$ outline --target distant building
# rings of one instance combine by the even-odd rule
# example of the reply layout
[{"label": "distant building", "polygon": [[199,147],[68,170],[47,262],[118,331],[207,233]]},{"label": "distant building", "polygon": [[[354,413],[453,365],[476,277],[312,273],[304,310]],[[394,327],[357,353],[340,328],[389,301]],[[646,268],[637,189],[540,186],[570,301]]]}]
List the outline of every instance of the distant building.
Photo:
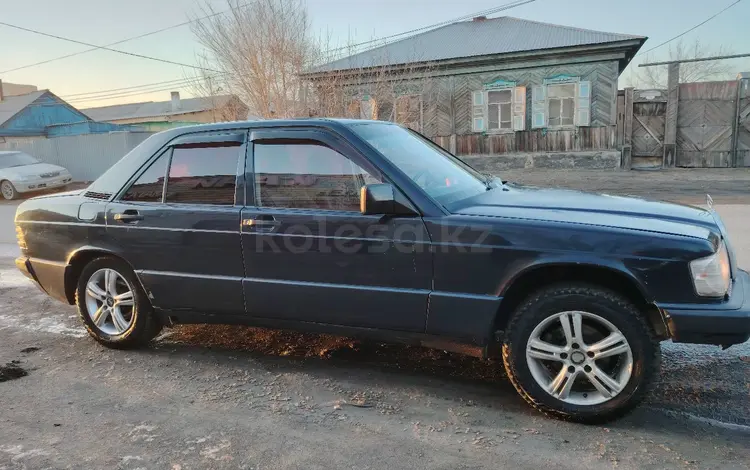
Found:
[{"label": "distant building", "polygon": [[95,122],[88,116],[64,101],[48,90],[38,90],[26,94],[3,96],[0,102],[0,141],[17,137],[21,138],[38,137],[51,137],[128,130],[131,126],[121,126],[107,123]]},{"label": "distant building", "polygon": [[641,36],[596,31],[507,17],[492,18],[479,17],[430,30],[325,64],[308,71],[303,76],[324,103],[333,103],[334,109],[310,110],[319,114],[395,121],[417,130],[459,154],[494,154],[535,151],[550,152],[597,149],[615,150],[613,142],[617,113],[616,102],[618,77],[647,39]]},{"label": "distant building", "polygon": [[172,92],[170,101],[132,103],[83,109],[82,111],[95,120],[118,124],[136,124],[149,131],[158,131],[186,125],[247,119],[248,107],[236,95],[223,95],[208,97],[181,99],[178,92]]},{"label": "distant building", "polygon": [[0,102],[4,97],[8,97],[22,95],[34,92],[39,89],[34,85],[18,84],[4,82],[0,80]]}]

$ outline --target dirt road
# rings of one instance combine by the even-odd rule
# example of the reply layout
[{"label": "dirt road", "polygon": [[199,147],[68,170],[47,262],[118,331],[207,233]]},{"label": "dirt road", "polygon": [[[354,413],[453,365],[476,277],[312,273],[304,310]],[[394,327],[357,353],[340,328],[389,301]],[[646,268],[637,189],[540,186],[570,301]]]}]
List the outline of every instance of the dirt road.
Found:
[{"label": "dirt road", "polygon": [[[626,418],[606,426],[582,426],[550,420],[533,412],[517,397],[498,364],[420,348],[357,343],[341,338],[232,327],[203,326],[183,327],[172,330],[143,351],[110,351],[86,337],[71,307],[50,300],[15,270],[11,259],[17,251],[11,231],[13,206],[0,205],[0,364],[10,363],[27,371],[29,375],[0,383],[0,469],[76,468],[167,469],[237,468],[258,469],[289,468],[425,469],[498,468],[750,468],[750,343],[721,352],[718,348],[664,344],[663,376],[647,403]],[[750,266],[750,206],[720,206],[745,268]]]}]

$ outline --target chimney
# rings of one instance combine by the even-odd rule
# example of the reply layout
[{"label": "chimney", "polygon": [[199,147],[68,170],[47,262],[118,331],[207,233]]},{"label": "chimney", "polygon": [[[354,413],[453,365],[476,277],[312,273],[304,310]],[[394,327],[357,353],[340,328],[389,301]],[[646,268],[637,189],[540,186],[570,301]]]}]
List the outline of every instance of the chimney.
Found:
[{"label": "chimney", "polygon": [[3,88],[2,81],[0,78],[0,102],[2,101],[4,97],[3,94]]},{"label": "chimney", "polygon": [[171,108],[172,112],[176,112],[180,110],[181,108],[180,99],[180,95],[178,91],[172,91],[171,94]]},{"label": "chimney", "polygon": [[485,16],[478,16],[473,18],[473,21],[477,22],[487,20],[487,17]]}]

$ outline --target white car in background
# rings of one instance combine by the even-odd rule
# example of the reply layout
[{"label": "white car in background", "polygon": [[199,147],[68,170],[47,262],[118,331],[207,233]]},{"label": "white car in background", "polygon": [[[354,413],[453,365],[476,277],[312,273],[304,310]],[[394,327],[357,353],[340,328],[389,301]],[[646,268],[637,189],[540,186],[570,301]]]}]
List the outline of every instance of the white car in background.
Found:
[{"label": "white car in background", "polygon": [[21,193],[40,191],[65,187],[72,182],[72,177],[68,170],[59,166],[41,162],[33,157],[21,151],[0,151],[0,193],[7,200],[17,199]]}]

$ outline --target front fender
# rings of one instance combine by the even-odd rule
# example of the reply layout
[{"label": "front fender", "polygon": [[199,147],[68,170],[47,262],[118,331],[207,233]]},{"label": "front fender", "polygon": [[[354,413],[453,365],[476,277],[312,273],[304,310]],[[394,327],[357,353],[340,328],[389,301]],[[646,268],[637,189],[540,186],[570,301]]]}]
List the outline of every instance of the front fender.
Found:
[{"label": "front fender", "polygon": [[646,280],[641,277],[642,273],[636,266],[632,267],[627,265],[624,260],[599,257],[588,254],[557,254],[554,255],[519,261],[513,268],[506,270],[499,280],[497,291],[499,297],[506,297],[509,291],[515,283],[527,276],[539,275],[543,270],[552,269],[569,269],[573,271],[606,271],[626,279],[632,286],[636,288],[646,302],[650,303],[654,300],[647,289]]}]

